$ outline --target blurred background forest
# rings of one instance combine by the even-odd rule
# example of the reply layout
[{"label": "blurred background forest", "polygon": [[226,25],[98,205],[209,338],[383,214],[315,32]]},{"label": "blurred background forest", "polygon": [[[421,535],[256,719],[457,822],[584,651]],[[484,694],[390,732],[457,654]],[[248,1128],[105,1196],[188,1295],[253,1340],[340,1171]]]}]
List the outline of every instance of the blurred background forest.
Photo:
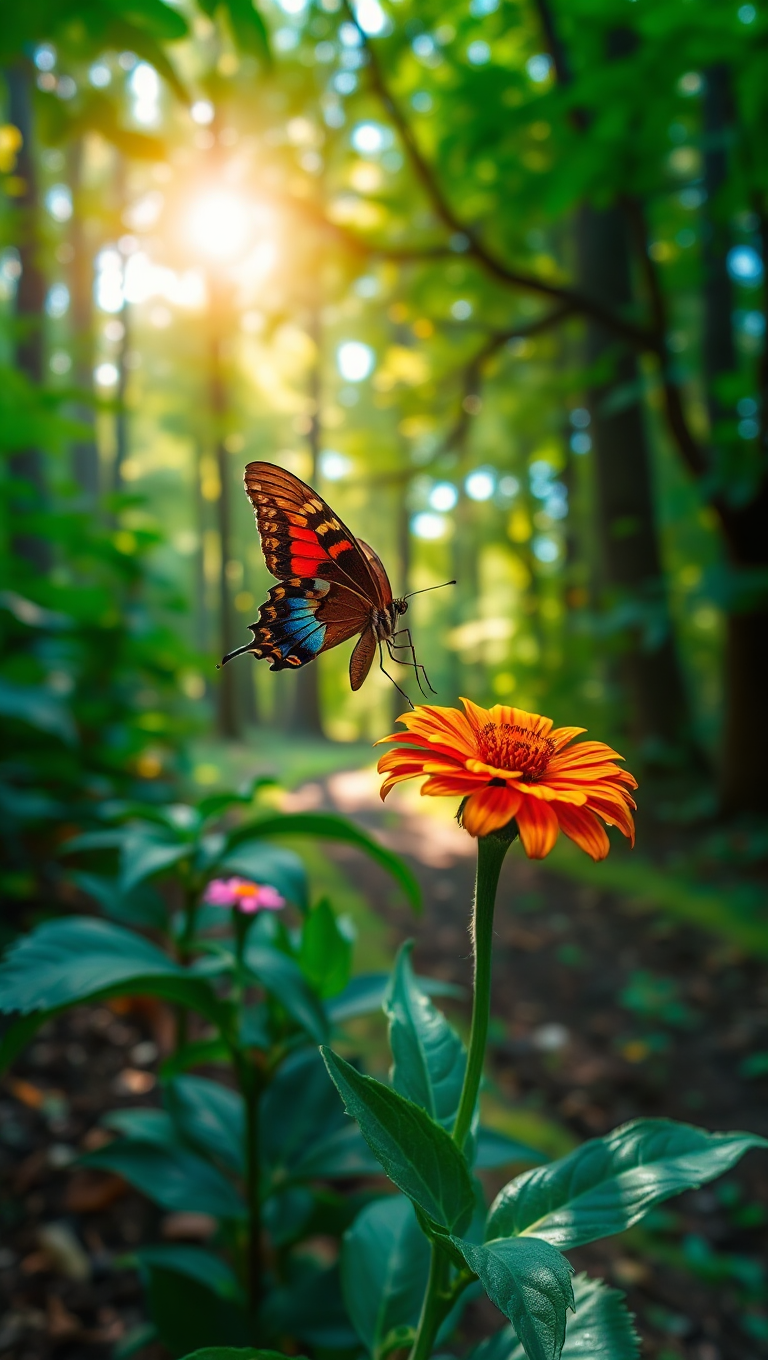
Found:
[{"label": "blurred background forest", "polygon": [[457,576],[458,586],[414,602],[414,638],[442,702],[508,700],[612,739],[656,785],[655,804],[681,820],[734,816],[753,849],[767,800],[768,512],[764,241],[768,227],[768,166],[764,151],[768,22],[753,4],[651,0],[398,2],[201,0],[197,2],[31,0],[3,13],[0,242],[3,571],[0,701],[8,735],[0,770],[12,893],[29,891],[29,870],[16,837],[115,796],[163,797],[178,776],[203,788],[227,774],[227,742],[259,752],[258,728],[364,743],[388,730],[402,702],[380,674],[352,696],[345,647],[293,676],[243,660],[216,674],[215,661],[243,640],[269,583],[240,477],[248,459],[273,459],[310,481],[383,557],[397,594]]}]

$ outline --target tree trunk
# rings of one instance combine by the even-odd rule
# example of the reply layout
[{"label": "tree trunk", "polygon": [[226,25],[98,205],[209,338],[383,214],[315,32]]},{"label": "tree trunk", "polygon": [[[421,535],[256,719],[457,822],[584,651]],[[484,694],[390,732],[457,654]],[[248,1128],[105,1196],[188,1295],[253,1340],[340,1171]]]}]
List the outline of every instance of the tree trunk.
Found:
[{"label": "tree trunk", "polygon": [[[693,749],[688,704],[671,624],[655,516],[652,469],[640,389],[640,373],[635,353],[617,346],[615,338],[596,322],[587,324],[587,364],[611,363],[611,378],[595,384],[589,395],[598,505],[598,530],[606,589],[619,604],[625,601],[646,616],[646,628],[641,620],[628,626],[620,669],[631,707],[630,728],[650,759],[669,760]],[[578,243],[581,284],[590,295],[621,310],[631,306],[633,297],[626,223],[619,207],[598,210],[585,205],[578,221]],[[622,403],[611,406],[610,401],[624,390]]]},{"label": "tree trunk", "polygon": [[[8,92],[8,120],[19,129],[23,139],[17,161],[16,172],[25,187],[16,201],[20,213],[19,250],[21,269],[16,299],[16,315],[20,330],[16,343],[16,361],[19,368],[32,383],[41,384],[44,372],[44,317],[46,281],[40,262],[40,210],[38,184],[33,146],[34,131],[32,74],[28,65],[19,63],[8,68],[5,73]],[[10,463],[12,474],[29,485],[41,500],[46,495],[42,452],[35,447],[16,452]],[[13,540],[13,550],[37,571],[44,572],[50,567],[51,557],[49,546],[43,539],[29,535],[16,535]]]},{"label": "tree trunk", "polygon": [[[703,359],[713,446],[719,453],[714,473],[725,481],[717,505],[725,539],[728,564],[736,573],[768,573],[768,480],[764,477],[749,505],[737,506],[728,504],[728,447],[717,423],[734,416],[718,390],[719,380],[737,368],[732,325],[733,289],[726,263],[730,241],[727,210],[717,202],[728,175],[728,145],[734,114],[727,66],[719,64],[707,70],[704,100],[704,181],[707,194],[703,214],[704,312]],[[722,808],[729,814],[768,810],[768,786],[763,775],[768,763],[768,732],[760,719],[768,689],[768,600],[764,582],[751,588],[748,579],[743,590],[737,581],[735,596],[727,615],[724,678],[724,712],[720,779]]]},{"label": "tree trunk", "polygon": [[[87,227],[83,216],[81,202],[82,175],[85,147],[83,139],[78,139],[70,151],[70,176],[74,207],[71,228],[73,256],[70,274],[73,335],[75,356],[74,383],[84,394],[93,392],[93,255],[89,245]],[[89,508],[96,504],[99,492],[99,457],[95,436],[94,407],[84,399],[77,403],[74,413],[77,419],[90,427],[90,434],[74,443],[72,449],[72,474]]]}]

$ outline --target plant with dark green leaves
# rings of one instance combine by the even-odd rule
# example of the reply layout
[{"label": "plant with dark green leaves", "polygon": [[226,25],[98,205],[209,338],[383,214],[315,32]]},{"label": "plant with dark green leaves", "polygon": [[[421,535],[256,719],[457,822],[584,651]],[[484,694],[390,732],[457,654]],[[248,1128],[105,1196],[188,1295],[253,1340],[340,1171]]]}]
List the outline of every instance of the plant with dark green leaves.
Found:
[{"label": "plant with dark green leaves", "polygon": [[247,1345],[289,1335],[314,1348],[354,1354],[357,1339],[345,1315],[338,1267],[319,1264],[302,1244],[319,1233],[337,1237],[351,1222],[361,1199],[344,1187],[380,1171],[357,1127],[346,1120],[318,1050],[352,1018],[381,1008],[387,980],[383,974],[351,978],[353,939],[326,899],[312,903],[304,865],[296,853],[274,843],[285,835],[332,838],[355,846],[390,871],[415,907],[419,888],[405,867],[376,842],[340,817],[322,813],[284,815],[263,809],[234,826],[221,821],[238,804],[250,810],[255,786],[241,794],[213,794],[196,805],[112,807],[113,825],[72,838],[64,847],[67,860],[97,857],[95,868],[73,870],[70,881],[102,908],[103,917],[80,915],[49,919],[10,947],[0,968],[0,1005],[11,1017],[0,1046],[6,1065],[42,1024],[73,1005],[135,995],[154,996],[172,1004],[178,1016],[177,1043],[160,1068],[161,1104],[111,1111],[102,1120],[114,1138],[84,1159],[87,1165],[117,1173],[164,1210],[210,1215],[213,1233],[209,1247],[167,1243],[142,1246],[133,1257],[144,1281],[154,1332],[176,1356],[201,1343]]}]

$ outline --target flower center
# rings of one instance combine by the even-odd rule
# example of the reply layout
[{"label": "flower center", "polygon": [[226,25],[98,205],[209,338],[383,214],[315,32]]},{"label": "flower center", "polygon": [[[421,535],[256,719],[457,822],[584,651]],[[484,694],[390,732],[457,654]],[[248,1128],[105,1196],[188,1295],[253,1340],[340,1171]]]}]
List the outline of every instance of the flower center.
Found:
[{"label": "flower center", "polygon": [[555,746],[552,740],[519,725],[506,723],[500,724],[488,723],[479,733],[478,744],[481,757],[486,763],[497,768],[522,773],[524,782],[534,782],[542,777],[555,750]]}]

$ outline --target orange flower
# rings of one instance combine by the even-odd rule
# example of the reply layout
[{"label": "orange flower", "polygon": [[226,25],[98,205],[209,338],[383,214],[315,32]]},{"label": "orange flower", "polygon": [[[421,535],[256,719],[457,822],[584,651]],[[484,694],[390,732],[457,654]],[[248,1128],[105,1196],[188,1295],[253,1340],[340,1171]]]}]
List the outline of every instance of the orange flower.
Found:
[{"label": "orange flower", "polygon": [[613,763],[623,758],[602,742],[585,741],[566,749],[585,729],[571,726],[552,730],[552,720],[511,706],[497,705],[488,710],[462,698],[465,712],[446,707],[419,706],[399,719],[409,730],[381,739],[401,744],[381,757],[377,769],[386,776],[381,789],[382,799],[401,780],[427,775],[422,795],[464,797],[462,824],[473,837],[485,836],[515,819],[524,850],[530,858],[544,858],[552,849],[561,830],[595,860],[604,859],[611,846],[600,820],[619,829],[634,845],[634,824],[630,809],[637,807],[628,790],[638,787],[633,776]]}]

